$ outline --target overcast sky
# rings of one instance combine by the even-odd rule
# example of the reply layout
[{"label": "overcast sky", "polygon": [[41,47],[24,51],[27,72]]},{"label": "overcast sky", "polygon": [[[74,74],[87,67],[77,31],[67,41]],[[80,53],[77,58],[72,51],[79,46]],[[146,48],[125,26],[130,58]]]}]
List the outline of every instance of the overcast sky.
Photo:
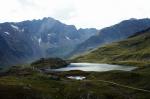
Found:
[{"label": "overcast sky", "polygon": [[94,27],[99,29],[108,26],[115,24],[123,20],[131,18],[149,18],[150,16],[150,0],[0,0],[0,22],[17,21],[27,20],[36,19],[40,19],[44,17],[52,17],[63,22],[67,24],[73,24],[80,28],[80,27],[85,28]]}]

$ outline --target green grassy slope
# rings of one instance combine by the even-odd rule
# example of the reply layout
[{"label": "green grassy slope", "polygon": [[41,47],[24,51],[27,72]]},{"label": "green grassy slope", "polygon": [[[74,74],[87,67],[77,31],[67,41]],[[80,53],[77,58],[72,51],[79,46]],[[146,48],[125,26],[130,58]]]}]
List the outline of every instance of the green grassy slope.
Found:
[{"label": "green grassy slope", "polygon": [[131,37],[126,40],[118,42],[113,43],[99,48],[87,54],[74,58],[74,60],[82,62],[89,62],[106,63],[114,63],[118,64],[133,65],[142,66],[149,65],[150,63],[150,31],[146,31],[143,33],[139,33],[139,35],[136,35]]},{"label": "green grassy slope", "polygon": [[[6,75],[1,75],[0,78],[0,99],[146,99],[150,97],[150,93],[132,89],[133,88],[127,88],[115,85],[101,81],[102,80],[109,81],[124,85],[131,86],[137,88],[141,88],[146,90],[150,90],[150,86],[149,82],[150,78],[150,73],[146,71],[150,69],[148,68],[144,68],[140,70],[129,72],[118,71],[102,72],[91,72],[73,71],[56,73],[49,73],[47,74],[38,72],[28,68],[24,68],[23,70],[20,69],[15,72],[15,70],[14,69],[6,73]],[[80,81],[71,80],[66,78],[66,77],[70,75],[83,75],[87,77],[86,80]],[[56,76],[60,78],[58,79],[54,79],[53,76]],[[19,74],[21,73],[20,72],[24,71],[24,73]]]}]

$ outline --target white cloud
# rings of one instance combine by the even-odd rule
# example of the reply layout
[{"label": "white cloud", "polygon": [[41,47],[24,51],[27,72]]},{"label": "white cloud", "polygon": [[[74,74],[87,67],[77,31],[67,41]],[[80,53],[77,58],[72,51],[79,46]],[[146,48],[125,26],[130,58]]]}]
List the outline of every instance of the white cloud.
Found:
[{"label": "white cloud", "polygon": [[0,22],[13,21],[18,21],[43,18],[44,17],[52,17],[57,19],[68,24],[73,24],[77,26],[78,27],[93,27],[100,28],[108,26],[116,23],[122,20],[128,19],[131,18],[139,18],[150,17],[150,5],[149,7],[150,1],[148,0],[0,0]]}]

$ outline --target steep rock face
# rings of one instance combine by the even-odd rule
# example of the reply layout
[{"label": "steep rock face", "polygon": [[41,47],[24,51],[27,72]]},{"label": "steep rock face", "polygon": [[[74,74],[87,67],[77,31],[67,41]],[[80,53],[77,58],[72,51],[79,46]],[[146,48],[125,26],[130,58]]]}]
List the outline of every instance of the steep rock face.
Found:
[{"label": "steep rock face", "polygon": [[[0,64],[1,66],[6,65],[10,65],[24,63],[28,61],[31,61],[41,57],[63,57],[71,51],[78,44],[84,41],[90,37],[90,36],[94,35],[99,31],[95,29],[82,29],[82,31],[76,29],[76,27],[72,25],[66,25],[54,19],[50,18],[45,18],[41,20],[39,20],[25,21],[16,23],[10,22],[12,23],[1,23],[0,26],[0,56],[1,54],[0,60]],[[90,31],[86,33],[85,31]]]},{"label": "steep rock face", "polygon": [[[3,65],[9,65],[7,64],[13,65],[13,63],[17,63],[19,64],[24,62],[22,61],[32,60],[30,59],[35,59],[36,57],[40,57],[41,53],[40,51],[40,47],[36,44],[37,43],[30,38],[32,38],[27,30],[24,29],[20,26],[18,26],[14,23],[3,23],[5,24],[0,24],[0,56],[1,54],[0,60],[0,64]],[[40,54],[37,54],[38,53]]]},{"label": "steep rock face", "polygon": [[85,52],[94,48],[96,48],[105,44],[112,43],[110,42],[118,41],[128,38],[130,36],[134,35],[134,33],[144,30],[150,27],[150,19],[129,19],[131,20],[126,20],[119,23],[120,24],[113,25],[113,26],[102,29],[100,31],[98,34],[91,37],[84,42],[78,45],[76,49],[71,53],[71,55],[79,53],[81,53]]}]

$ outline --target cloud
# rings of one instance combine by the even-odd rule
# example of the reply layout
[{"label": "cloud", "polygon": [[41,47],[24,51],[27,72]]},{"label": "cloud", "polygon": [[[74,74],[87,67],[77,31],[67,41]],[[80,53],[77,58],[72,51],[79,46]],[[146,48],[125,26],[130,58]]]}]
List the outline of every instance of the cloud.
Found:
[{"label": "cloud", "polygon": [[76,11],[74,7],[64,7],[66,8],[57,9],[53,14],[53,15],[56,19],[65,20],[63,21],[67,20],[66,21],[76,16]]},{"label": "cloud", "polygon": [[16,0],[23,6],[35,6],[34,2],[31,0]]},{"label": "cloud", "polygon": [[150,1],[148,0],[0,0],[0,22],[13,21],[18,21],[36,19],[40,19],[44,17],[52,17],[57,19],[68,24],[73,24],[77,26],[78,28],[83,27],[83,28],[88,27],[93,27],[100,28],[108,26],[116,23],[122,20],[128,19],[131,18],[139,18],[150,17],[150,5],[149,7]]}]

